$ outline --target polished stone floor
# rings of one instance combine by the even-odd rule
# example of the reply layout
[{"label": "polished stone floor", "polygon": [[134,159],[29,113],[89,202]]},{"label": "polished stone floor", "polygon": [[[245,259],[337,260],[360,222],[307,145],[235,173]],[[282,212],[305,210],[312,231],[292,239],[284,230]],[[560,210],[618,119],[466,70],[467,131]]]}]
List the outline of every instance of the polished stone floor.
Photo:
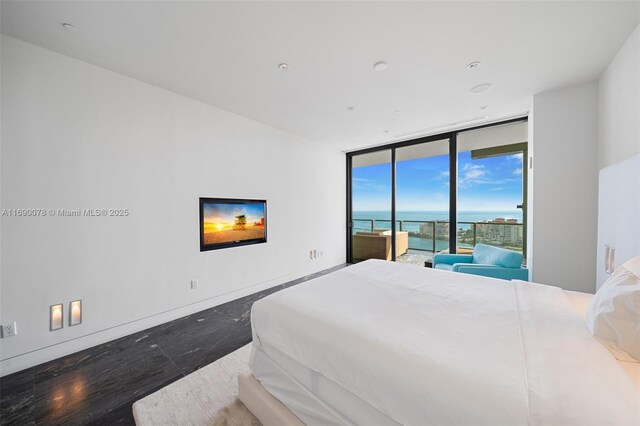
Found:
[{"label": "polished stone floor", "polygon": [[424,267],[426,261],[431,262],[433,258],[434,254],[432,251],[418,250],[413,249],[409,249],[406,253],[402,255],[397,257],[397,262],[404,263],[413,264],[420,267]]},{"label": "polished stone floor", "polygon": [[251,341],[251,331],[249,317],[252,303],[272,293],[342,268],[349,265],[344,264],[213,308],[160,325],[153,328],[0,378],[0,424],[28,425],[33,424],[88,424],[105,425],[134,423],[131,406],[137,400],[236,350]]}]

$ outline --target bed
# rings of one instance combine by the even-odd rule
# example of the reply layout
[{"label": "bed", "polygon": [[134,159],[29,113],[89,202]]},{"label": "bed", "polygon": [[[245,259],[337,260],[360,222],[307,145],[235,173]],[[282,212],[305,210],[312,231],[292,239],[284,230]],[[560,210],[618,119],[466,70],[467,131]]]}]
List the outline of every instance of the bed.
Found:
[{"label": "bed", "polygon": [[640,424],[640,363],[620,363],[588,332],[581,314],[591,295],[564,291],[556,287],[517,281],[510,282],[371,259],[256,301],[252,309],[253,344],[250,365],[252,376],[240,378],[240,399],[265,423],[307,424],[428,425],[492,424],[567,425]]}]

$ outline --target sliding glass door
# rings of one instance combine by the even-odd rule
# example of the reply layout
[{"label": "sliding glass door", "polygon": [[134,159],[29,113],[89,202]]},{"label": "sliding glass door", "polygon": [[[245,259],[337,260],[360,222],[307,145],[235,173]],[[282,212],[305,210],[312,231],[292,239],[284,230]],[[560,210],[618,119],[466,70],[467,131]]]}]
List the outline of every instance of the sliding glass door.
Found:
[{"label": "sliding glass door", "polygon": [[424,266],[425,262],[431,261],[434,253],[449,249],[450,179],[450,161],[449,154],[450,144],[447,139],[396,148],[396,260],[405,263],[411,263]]},{"label": "sliding glass door", "polygon": [[459,253],[471,253],[475,244],[480,243],[505,248],[526,254],[526,193],[527,169],[523,165],[523,159],[527,157],[527,122],[520,122],[458,133],[458,191],[457,236]]},{"label": "sliding glass door", "polygon": [[432,260],[434,253],[449,250],[452,232],[449,225],[451,218],[451,176],[449,172],[451,165],[451,140],[447,138],[351,155],[348,159],[349,185],[349,226],[348,245],[349,261],[356,262],[368,259],[394,260],[423,266]]},{"label": "sliding glass door", "polygon": [[392,150],[383,150],[364,154],[353,157],[351,164],[351,218],[351,232],[349,236],[350,241],[352,260],[355,262],[370,259],[394,260],[392,243],[392,163]]},{"label": "sliding glass door", "polygon": [[526,239],[527,171],[522,162],[527,158],[527,120],[520,120],[413,140],[347,154],[348,229],[347,244],[348,262],[354,262],[375,258],[425,266],[430,264],[434,254],[442,252],[459,253],[470,253],[477,242],[524,252],[526,259]]}]

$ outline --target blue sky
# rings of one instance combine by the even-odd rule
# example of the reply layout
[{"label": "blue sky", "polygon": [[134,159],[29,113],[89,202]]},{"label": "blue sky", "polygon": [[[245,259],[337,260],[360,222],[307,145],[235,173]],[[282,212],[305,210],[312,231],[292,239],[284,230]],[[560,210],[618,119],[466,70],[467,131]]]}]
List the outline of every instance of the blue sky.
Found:
[{"label": "blue sky", "polygon": [[[469,152],[461,152],[458,161],[458,211],[516,211],[516,205],[522,203],[522,154],[511,155],[472,160]],[[398,211],[447,211],[449,203],[449,155],[444,155],[399,162],[396,168],[397,194],[396,203]],[[369,211],[390,210],[391,185],[390,181],[391,167],[389,163],[353,169],[353,211]]]},{"label": "blue sky", "polygon": [[220,222],[233,223],[235,220],[235,216],[245,214],[249,223],[259,221],[264,215],[263,204],[231,204],[221,203],[219,204],[205,204],[203,209],[204,211],[204,218],[206,222]]}]

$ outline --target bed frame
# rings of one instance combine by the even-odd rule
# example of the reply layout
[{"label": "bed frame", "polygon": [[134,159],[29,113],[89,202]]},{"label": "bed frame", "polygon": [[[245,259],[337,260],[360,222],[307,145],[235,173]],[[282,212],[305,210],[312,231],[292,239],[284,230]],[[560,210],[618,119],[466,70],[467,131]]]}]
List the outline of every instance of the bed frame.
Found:
[{"label": "bed frame", "polygon": [[238,397],[251,413],[265,426],[304,426],[304,423],[277,399],[269,393],[266,390],[259,381],[255,378],[251,372],[246,372],[238,375]]}]

